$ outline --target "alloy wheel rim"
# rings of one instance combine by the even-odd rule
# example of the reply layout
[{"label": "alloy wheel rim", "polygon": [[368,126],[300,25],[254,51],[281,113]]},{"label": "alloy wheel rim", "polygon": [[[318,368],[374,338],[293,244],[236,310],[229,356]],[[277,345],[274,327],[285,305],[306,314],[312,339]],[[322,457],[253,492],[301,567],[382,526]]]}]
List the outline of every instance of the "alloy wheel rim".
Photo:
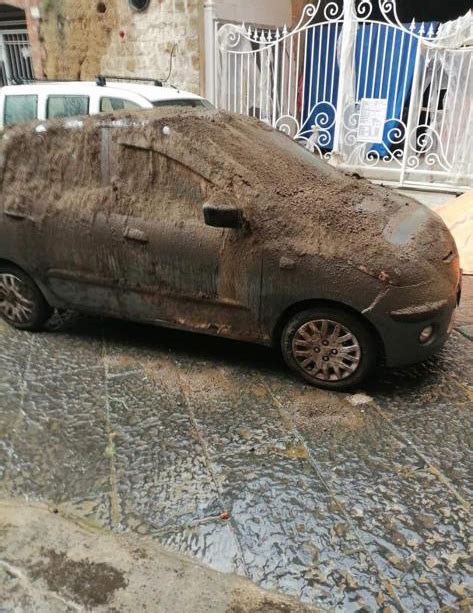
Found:
[{"label": "alloy wheel rim", "polygon": [[0,276],[0,313],[7,320],[17,324],[24,324],[30,321],[34,311],[34,303],[29,288],[16,275],[9,273],[2,273]]},{"label": "alloy wheel rim", "polygon": [[292,344],[293,355],[299,367],[313,378],[321,381],[332,382],[342,381],[353,375],[359,368],[362,354],[360,344],[354,333],[338,322],[326,319],[306,321],[296,332]]}]

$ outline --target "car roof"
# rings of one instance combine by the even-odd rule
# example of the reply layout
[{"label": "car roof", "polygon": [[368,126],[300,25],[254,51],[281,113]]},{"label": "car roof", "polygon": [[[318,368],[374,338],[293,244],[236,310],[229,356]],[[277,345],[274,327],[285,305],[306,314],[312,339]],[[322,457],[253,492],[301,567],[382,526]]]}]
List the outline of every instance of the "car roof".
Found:
[{"label": "car roof", "polygon": [[113,95],[122,90],[123,94],[128,92],[140,95],[150,101],[160,101],[180,99],[203,99],[199,96],[189,92],[170,87],[141,84],[140,83],[108,81],[106,85],[102,86],[97,85],[94,81],[40,81],[29,84],[4,86],[0,90],[0,94],[9,95],[15,94],[20,95],[36,94],[40,91],[50,94],[56,94],[61,93],[73,95],[88,95],[95,93],[99,90],[104,93],[108,90],[113,91]]}]

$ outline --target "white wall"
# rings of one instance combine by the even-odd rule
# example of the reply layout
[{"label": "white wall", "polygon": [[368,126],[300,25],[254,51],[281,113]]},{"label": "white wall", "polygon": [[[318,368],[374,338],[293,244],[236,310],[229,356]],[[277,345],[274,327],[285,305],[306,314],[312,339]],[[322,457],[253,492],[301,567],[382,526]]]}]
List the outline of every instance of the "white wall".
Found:
[{"label": "white wall", "polygon": [[216,0],[216,15],[218,19],[257,24],[271,26],[280,26],[284,24],[290,25],[292,15],[291,0]]}]

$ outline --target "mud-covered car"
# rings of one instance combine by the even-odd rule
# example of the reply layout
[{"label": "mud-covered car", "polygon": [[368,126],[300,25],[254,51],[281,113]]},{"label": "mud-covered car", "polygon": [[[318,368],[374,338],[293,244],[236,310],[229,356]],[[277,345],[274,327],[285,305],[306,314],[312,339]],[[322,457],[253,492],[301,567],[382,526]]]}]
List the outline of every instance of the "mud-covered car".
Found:
[{"label": "mud-covered car", "polygon": [[421,361],[439,349],[448,337],[460,290],[459,258],[451,234],[438,216],[413,200],[332,168],[285,135],[253,119],[216,111],[160,109],[145,115],[126,114],[81,120],[74,129],[55,122],[8,130],[1,148],[0,311],[5,320],[19,329],[37,330],[57,307],[163,325],[279,347],[288,365],[314,385],[339,390],[359,384],[380,361],[394,367]]}]

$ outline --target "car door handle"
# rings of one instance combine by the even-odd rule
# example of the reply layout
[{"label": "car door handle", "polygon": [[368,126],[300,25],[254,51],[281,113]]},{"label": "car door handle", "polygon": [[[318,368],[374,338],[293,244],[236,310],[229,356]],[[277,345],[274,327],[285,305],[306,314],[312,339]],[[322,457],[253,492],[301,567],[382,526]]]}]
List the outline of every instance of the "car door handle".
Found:
[{"label": "car door handle", "polygon": [[124,238],[128,240],[143,243],[148,243],[148,238],[145,233],[141,230],[134,228],[127,227],[123,234]]},{"label": "car door handle", "polygon": [[27,218],[27,214],[23,212],[19,211],[9,210],[4,210],[4,212],[3,212],[5,216],[14,219],[22,220]]}]

